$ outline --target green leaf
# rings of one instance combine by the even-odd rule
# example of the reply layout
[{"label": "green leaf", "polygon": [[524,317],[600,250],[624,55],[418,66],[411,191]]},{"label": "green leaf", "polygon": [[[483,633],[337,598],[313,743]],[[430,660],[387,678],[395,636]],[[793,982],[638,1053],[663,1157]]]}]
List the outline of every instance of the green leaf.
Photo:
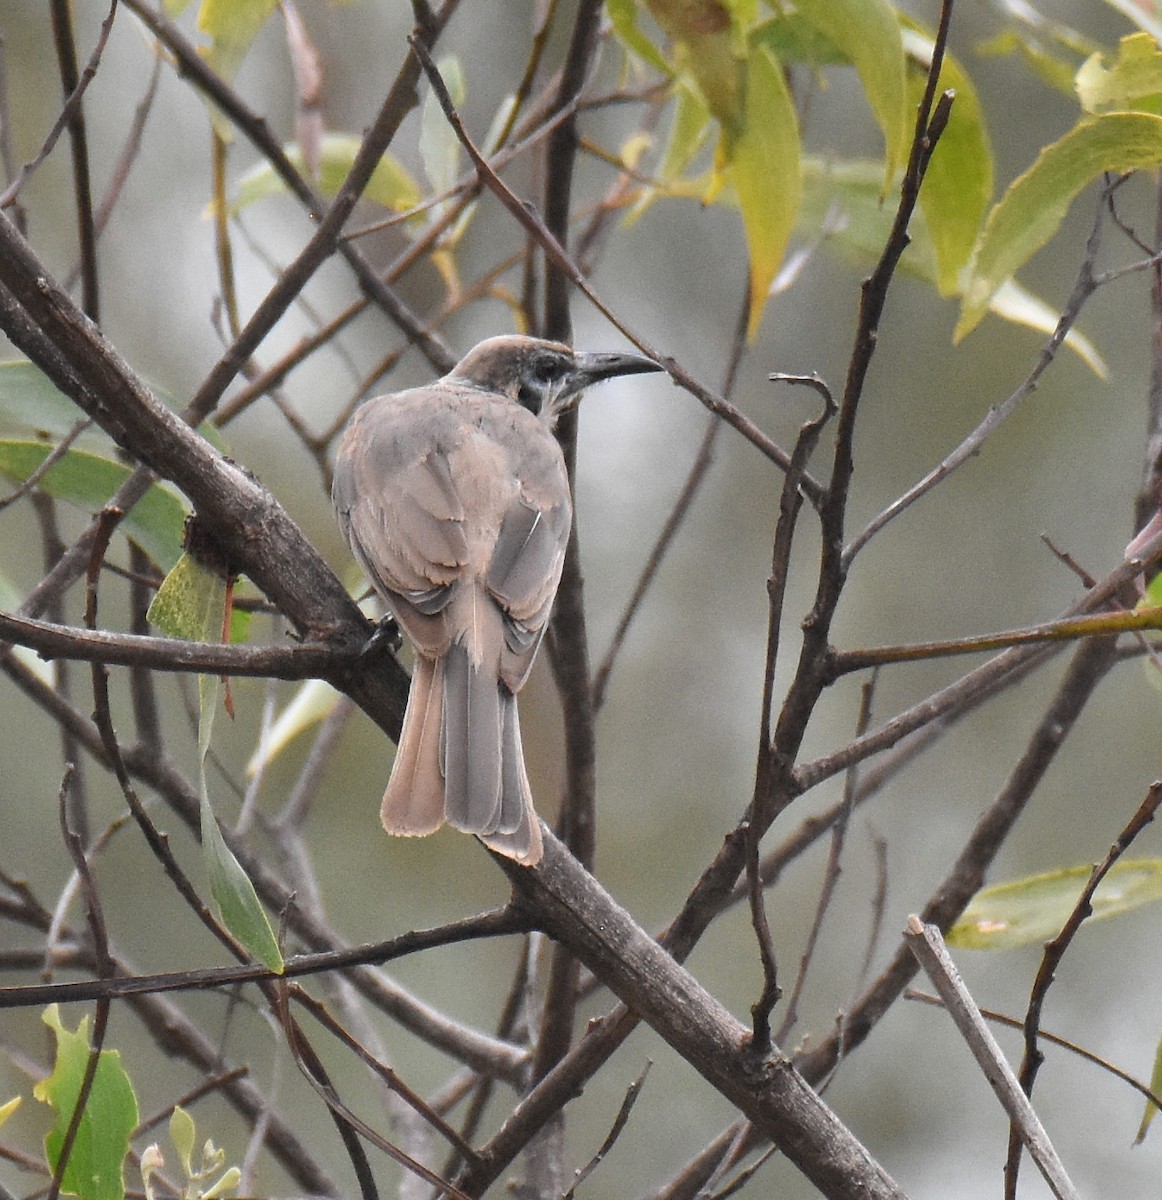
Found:
[{"label": "green leaf", "polygon": [[796,0],[796,11],[844,54],[856,68],[872,111],[885,139],[885,191],[905,160],[909,139],[905,60],[898,18],[894,9],[886,0]]},{"label": "green leaf", "polygon": [[152,599],[147,615],[149,621],[169,637],[191,641],[216,642],[221,640],[222,626],[226,589],[226,582],[221,576],[202,565],[188,553],[183,553],[173,568],[169,571]]},{"label": "green leaf", "polygon": [[[136,1097],[116,1051],[102,1050],[84,1111],[62,1179],[62,1192],[89,1200],[123,1200],[125,1189],[123,1166],[129,1150],[129,1138],[139,1119]],[[54,1171],[80,1092],[90,1054],[87,1016],[82,1018],[75,1033],[67,1030],[61,1022],[58,1005],[53,1004],[41,1016],[56,1037],[56,1055],[52,1075],[35,1085],[34,1096],[52,1107],[56,1115],[54,1127],[45,1137],[46,1156]]]},{"label": "green leaf", "polygon": [[793,62],[816,68],[828,65],[853,66],[852,58],[812,22],[798,10],[786,10],[759,23],[752,32],[752,43],[764,45],[780,62]]},{"label": "green leaf", "polygon": [[[204,862],[212,896],[223,924],[253,958],[275,973],[282,973],[284,961],[271,925],[249,878],[225,842],[210,804],[207,792],[203,786],[200,799],[200,823]],[[217,698],[217,688],[212,686],[206,689],[213,704]]]},{"label": "green leaf", "polygon": [[[100,510],[130,474],[130,468],[90,452],[72,449],[53,465],[39,482],[40,488],[50,495],[75,505],[90,513]],[[179,556],[187,510],[179,497],[164,484],[154,484],[121,523],[121,529],[164,570],[173,565]],[[28,478],[43,462],[52,448],[40,442],[0,439],[0,473],[18,482]]]},{"label": "green leaf", "polygon": [[1098,113],[1113,109],[1120,110],[1130,109],[1162,114],[1162,53],[1153,37],[1143,32],[1124,37],[1119,44],[1116,59],[1110,67],[1105,66],[1106,55],[1096,52],[1078,69],[1075,80],[1076,91],[1082,107],[1088,112]]},{"label": "green leaf", "polygon": [[628,51],[666,75],[672,74],[673,68],[649,38],[639,30],[637,24],[638,0],[607,0],[606,7],[616,37]]},{"label": "green leaf", "polygon": [[[1092,866],[1081,865],[986,888],[977,893],[946,938],[950,945],[973,949],[1008,949],[1047,941],[1058,934],[1070,916],[1092,872]],[[1120,860],[1111,869],[1094,893],[1092,921],[1120,915],[1162,898],[1162,859]]]},{"label": "green leaf", "polygon": [[[1160,1041],[1156,1050],[1150,1085],[1150,1090],[1157,1096],[1162,1096],[1162,1041]],[[1154,1117],[1159,1110],[1157,1106],[1151,1101],[1147,1099],[1139,1128],[1133,1144],[1138,1144],[1142,1142]]]},{"label": "green leaf", "polygon": [[[205,769],[221,687],[218,677],[199,674],[198,770],[201,836],[204,865],[213,898],[223,924],[253,958],[275,972],[281,972],[284,963],[273,929],[249,878],[225,842],[211,807]],[[225,579],[197,562],[190,554],[184,554],[156,593],[148,613],[149,620],[170,636],[195,641],[220,640],[225,599]]]},{"label": "green leaf", "polygon": [[198,767],[200,828],[204,864],[212,896],[223,924],[252,958],[276,973],[282,973],[285,964],[272,927],[249,878],[224,840],[210,802],[205,769],[221,685],[218,677],[199,675]]},{"label": "green leaf", "polygon": [[56,440],[66,436],[84,415],[71,400],[64,395],[40,369],[27,360],[0,361],[0,427],[25,434],[40,435]]},{"label": "green leaf", "polygon": [[1104,172],[1121,172],[1158,166],[1162,161],[1162,118],[1147,114],[1117,112],[1086,119],[1065,136],[1042,150],[1033,165],[1012,184],[1001,201],[992,209],[977,245],[955,335],[957,341],[973,330],[984,315],[993,292],[1054,236],[1075,196]]},{"label": "green leaf", "polygon": [[[407,211],[420,203],[423,195],[414,178],[401,163],[390,154],[385,154],[374,169],[363,197],[389,210],[399,212]],[[347,134],[329,133],[322,138],[317,186],[323,195],[329,197],[336,195],[346,179],[361,144],[359,137]],[[265,161],[247,173],[239,180],[230,211],[235,214],[259,200],[286,192],[286,185],[270,164]],[[307,166],[300,148],[293,143],[284,147],[284,152],[300,173],[307,174]]]},{"label": "green leaf", "polygon": [[198,16],[198,29],[211,38],[211,45],[202,52],[209,65],[226,80],[232,79],[251,45],[277,6],[277,0],[202,0]]},{"label": "green leaf", "polygon": [[[970,77],[951,55],[944,56],[938,83],[941,92],[950,89],[956,92],[949,119],[929,163],[918,200],[929,229],[937,270],[937,285],[942,296],[956,295],[993,194],[993,157],[981,105]],[[931,61],[934,43],[928,34],[910,22],[902,35],[912,68],[909,72],[909,90],[913,106],[919,105]]]},{"label": "green leaf", "polygon": [[674,64],[670,71],[687,71],[699,88],[709,109],[718,120],[728,140],[739,134],[747,116],[747,50],[744,37],[743,10],[737,6],[734,12],[724,3],[692,4],[687,0],[645,0],[645,4],[665,33],[675,40]]},{"label": "green leaf", "polygon": [[768,50],[760,46],[753,49],[748,62],[746,115],[743,126],[728,148],[727,172],[737,195],[747,239],[750,273],[750,309],[747,338],[753,338],[761,321],[766,299],[796,221],[801,193],[800,150],[798,127],[794,108],[781,69]]},{"label": "green leaf", "polygon": [[187,1179],[193,1178],[193,1155],[196,1137],[196,1126],[193,1117],[180,1106],[175,1106],[169,1122],[169,1134],[177,1152]]}]

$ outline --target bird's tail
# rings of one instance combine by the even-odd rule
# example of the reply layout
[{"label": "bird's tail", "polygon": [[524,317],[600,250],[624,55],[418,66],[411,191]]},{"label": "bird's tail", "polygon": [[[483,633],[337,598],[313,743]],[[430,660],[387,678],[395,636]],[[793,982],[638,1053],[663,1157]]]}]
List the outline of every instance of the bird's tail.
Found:
[{"label": "bird's tail", "polygon": [[445,794],[444,813],[450,824],[463,831],[479,835],[489,848],[530,866],[541,858],[542,843],[523,756],[516,697],[490,669],[474,666],[464,643],[455,642],[443,657],[444,684],[442,741]]},{"label": "bird's tail", "polygon": [[422,836],[432,833],[444,823],[444,781],[441,758],[444,693],[444,664],[442,659],[431,660],[417,654],[413,670],[408,701],[394,762],[381,807],[381,820],[388,833],[405,836]]}]

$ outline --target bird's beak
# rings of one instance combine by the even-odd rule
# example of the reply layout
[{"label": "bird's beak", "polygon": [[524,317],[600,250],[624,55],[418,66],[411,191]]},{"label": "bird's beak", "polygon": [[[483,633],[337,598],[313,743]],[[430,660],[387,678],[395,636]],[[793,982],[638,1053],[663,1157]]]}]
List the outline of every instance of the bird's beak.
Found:
[{"label": "bird's beak", "polygon": [[639,355],[623,353],[593,353],[581,352],[574,355],[574,369],[569,379],[565,393],[559,398],[558,402],[567,404],[592,384],[618,376],[662,371],[662,367],[655,362]]}]

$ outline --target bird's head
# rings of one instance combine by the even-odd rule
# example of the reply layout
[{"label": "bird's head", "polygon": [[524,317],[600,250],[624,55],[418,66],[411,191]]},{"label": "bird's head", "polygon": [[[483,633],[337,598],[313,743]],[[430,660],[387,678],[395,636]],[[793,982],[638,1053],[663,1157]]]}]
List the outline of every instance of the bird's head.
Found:
[{"label": "bird's head", "polygon": [[574,351],[565,344],[518,335],[492,337],[476,345],[455,367],[448,379],[507,396],[552,425],[561,414],[577,402],[582,392],[590,385],[611,377],[662,370],[657,364],[641,356],[622,353],[590,353]]}]

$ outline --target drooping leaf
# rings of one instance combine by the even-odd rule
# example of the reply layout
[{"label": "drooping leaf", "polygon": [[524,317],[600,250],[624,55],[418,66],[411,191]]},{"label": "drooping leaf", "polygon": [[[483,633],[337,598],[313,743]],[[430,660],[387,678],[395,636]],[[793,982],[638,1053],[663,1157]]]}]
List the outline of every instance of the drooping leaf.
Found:
[{"label": "drooping leaf", "polygon": [[[123,1166],[129,1150],[129,1138],[139,1119],[136,1097],[116,1051],[102,1050],[82,1117],[62,1179],[62,1192],[89,1200],[123,1200],[125,1193]],[[56,1036],[56,1053],[52,1075],[35,1085],[33,1095],[53,1108],[56,1122],[44,1140],[49,1166],[56,1169],[64,1139],[77,1104],[90,1053],[87,1016],[82,1018],[76,1031],[68,1031],[61,1022],[58,1006],[54,1004],[43,1012],[43,1020]]]},{"label": "drooping leaf", "polygon": [[748,62],[746,114],[744,124],[730,147],[726,170],[737,195],[747,240],[750,276],[750,311],[747,337],[753,338],[762,319],[766,298],[780,265],[797,217],[801,191],[800,146],[795,110],[781,70],[768,50],[761,46],[753,49]]},{"label": "drooping leaf", "polygon": [[168,573],[152,599],[147,615],[150,622],[169,637],[188,641],[211,642],[219,641],[221,637],[226,589],[226,582],[221,576],[202,565],[190,554],[184,553]]},{"label": "drooping leaf", "polygon": [[904,53],[898,17],[887,0],[796,0],[796,11],[850,60],[859,74],[867,99],[885,140],[885,192],[905,158],[909,137]]},{"label": "drooping leaf", "polygon": [[1162,163],[1162,118],[1143,113],[1112,112],[1085,120],[1062,138],[1043,149],[1032,166],[1016,180],[990,214],[976,248],[955,336],[958,341],[976,327],[988,308],[989,300],[997,288],[1054,236],[1077,193],[1105,172],[1121,172],[1155,167]]},{"label": "drooping leaf", "polygon": [[[385,154],[374,169],[363,194],[366,199],[391,211],[404,212],[420,204],[422,193],[415,179],[399,161],[389,154]],[[322,137],[317,187],[324,196],[333,197],[346,180],[361,143],[359,138],[348,134],[330,133]],[[239,180],[231,207],[231,213],[237,213],[259,200],[286,192],[286,185],[268,162],[263,162],[248,172]],[[298,171],[306,173],[307,167],[301,150],[294,143],[284,147],[284,152]]]},{"label": "drooping leaf", "polygon": [[273,972],[280,973],[284,968],[284,961],[270,922],[249,878],[227,845],[221,833],[207,795],[203,792],[200,805],[200,825],[204,862],[212,896],[223,924],[251,956]]},{"label": "drooping leaf", "polygon": [[1162,52],[1154,38],[1144,32],[1121,38],[1114,63],[1106,67],[1106,54],[1093,54],[1077,71],[1075,82],[1078,99],[1087,112],[1098,113],[1110,110],[1134,110],[1162,114]]},{"label": "drooping leaf", "polygon": [[[89,452],[71,449],[47,471],[38,486],[49,494],[91,513],[100,510],[130,474],[129,467]],[[163,569],[171,567],[179,556],[187,511],[182,500],[165,484],[153,484],[122,522],[120,528]],[[41,442],[0,439],[0,473],[20,482],[29,477],[44,461],[52,448]]]},{"label": "drooping leaf", "polygon": [[[950,88],[956,94],[947,123],[930,160],[918,200],[926,218],[937,269],[936,283],[942,296],[956,295],[993,194],[993,156],[981,105],[970,77],[955,58],[946,54],[942,63],[938,86],[941,93]],[[931,61],[934,43],[928,34],[909,21],[902,37],[910,61],[909,90],[913,108],[919,103]]]},{"label": "drooping leaf", "polygon": [[[971,949],[1008,949],[1047,941],[1057,935],[1069,918],[1093,869],[1086,865],[1036,875],[1020,880],[980,890],[947,936],[948,944]],[[1094,893],[1091,921],[1120,915],[1162,898],[1162,859],[1120,860],[1111,869]]]},{"label": "drooping leaf", "polygon": [[199,675],[199,726],[198,733],[200,830],[204,863],[212,897],[222,923],[253,959],[279,974],[284,968],[284,960],[269,919],[248,876],[223,838],[210,802],[205,769],[221,682],[217,678]]}]

